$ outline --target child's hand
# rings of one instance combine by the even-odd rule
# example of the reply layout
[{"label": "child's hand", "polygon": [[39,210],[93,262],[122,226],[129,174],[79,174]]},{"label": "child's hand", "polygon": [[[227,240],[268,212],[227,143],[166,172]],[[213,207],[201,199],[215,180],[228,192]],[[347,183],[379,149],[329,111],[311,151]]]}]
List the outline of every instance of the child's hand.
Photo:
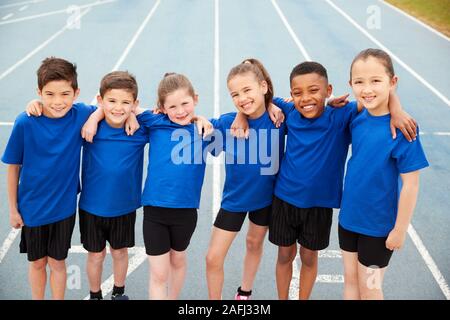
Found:
[{"label": "child's hand", "polygon": [[231,135],[237,138],[243,138],[247,139],[249,136],[249,127],[247,118],[243,113],[239,112],[238,112],[235,119],[232,124],[230,130]]},{"label": "child's hand", "polygon": [[270,103],[268,108],[268,112],[271,119],[274,124],[275,124],[276,128],[279,128],[284,121],[285,119],[284,112],[283,114],[282,110],[275,105],[271,103]]},{"label": "child's hand", "polygon": [[154,109],[152,111],[153,114],[163,114],[163,111],[158,107],[154,107]]},{"label": "child's hand", "polygon": [[93,139],[96,134],[98,126],[98,123],[96,119],[89,118],[86,122],[82,128],[81,133],[82,138],[91,143],[93,142]]},{"label": "child's hand", "polygon": [[26,114],[29,116],[33,115],[34,116],[40,116],[42,115],[43,107],[42,103],[40,101],[35,99],[35,100],[30,101],[27,105],[26,110]]},{"label": "child's hand", "polygon": [[10,213],[10,224],[14,229],[18,229],[25,225],[24,224],[22,218],[20,214],[17,210],[15,210]]},{"label": "child's hand", "polygon": [[195,116],[193,119],[197,126],[198,134],[202,136],[204,138],[210,135],[214,132],[214,128],[210,121],[204,117],[202,116]]},{"label": "child's hand", "polygon": [[128,136],[132,136],[140,127],[140,126],[137,120],[136,116],[132,111],[129,116],[125,123],[125,130]]},{"label": "child's hand", "polygon": [[401,249],[404,243],[406,235],[406,231],[399,230],[394,228],[389,234],[387,239],[386,242],[386,248],[390,250],[397,250]]},{"label": "child's hand", "polygon": [[408,141],[411,142],[416,139],[417,133],[417,123],[410,115],[403,111],[397,113],[391,113],[391,119],[390,126],[393,139],[396,139],[396,128],[400,129],[403,134]]},{"label": "child's hand", "polygon": [[335,108],[339,108],[345,106],[350,101],[347,99],[349,96],[349,94],[346,94],[338,97],[334,97],[329,100],[327,104],[332,107]]},{"label": "child's hand", "polygon": [[283,98],[284,102],[288,103],[293,102],[293,98],[291,97],[287,97],[289,98]]}]

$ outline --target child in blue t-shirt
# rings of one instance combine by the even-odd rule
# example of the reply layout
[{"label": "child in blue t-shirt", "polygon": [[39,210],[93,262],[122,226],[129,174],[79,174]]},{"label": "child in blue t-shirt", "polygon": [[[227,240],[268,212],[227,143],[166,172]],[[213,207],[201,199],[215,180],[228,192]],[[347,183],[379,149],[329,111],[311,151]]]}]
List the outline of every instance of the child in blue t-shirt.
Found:
[{"label": "child in blue t-shirt", "polygon": [[344,282],[344,299],[383,299],[382,285],[384,275],[393,251],[400,249],[403,245],[416,202],[419,188],[419,170],[429,165],[427,161],[418,136],[411,144],[400,132],[397,139],[391,139],[389,129],[391,113],[388,107],[389,93],[395,90],[397,82],[391,58],[386,52],[378,49],[366,49],[358,54],[352,62],[349,82],[358,101],[365,109],[351,122],[352,155],[348,163],[339,220],[339,243],[342,250],[345,273]]},{"label": "child in blue t-shirt", "polygon": [[[167,73],[158,85],[158,106],[164,115],[156,115],[146,111],[140,115],[140,123],[144,126],[149,128],[149,160],[146,179],[142,196],[142,204],[144,208],[143,236],[150,267],[149,292],[150,299],[177,299],[184,282],[187,265],[186,252],[197,223],[197,211],[199,207],[202,187],[205,171],[205,158],[206,148],[210,142],[202,139],[212,131],[212,125],[203,118],[194,114],[194,109],[198,101],[198,97],[189,79],[184,75],[172,73]],[[200,135],[202,127],[206,129],[204,136]],[[198,119],[197,128],[191,123]]]},{"label": "child in blue t-shirt", "polygon": [[211,119],[217,133],[216,138],[221,137],[220,143],[215,145],[214,151],[225,151],[225,169],[226,175],[222,197],[221,207],[216,217],[206,258],[206,265],[209,299],[221,299],[224,279],[224,260],[233,241],[243,224],[248,211],[249,223],[246,240],[246,251],[244,262],[243,278],[235,296],[235,300],[249,300],[251,295],[253,284],[262,256],[264,239],[267,232],[270,218],[274,186],[284,148],[285,128],[283,124],[279,129],[274,125],[267,110],[273,98],[273,91],[271,79],[263,65],[257,59],[248,59],[230,70],[227,80],[228,88],[234,104],[240,113],[248,117],[249,130],[250,134],[248,139],[236,139],[230,133],[233,122],[237,116],[236,112],[222,115],[219,119]]},{"label": "child in blue t-shirt", "polygon": [[63,299],[66,285],[66,269],[65,262],[71,243],[71,239],[75,221],[77,194],[79,190],[79,171],[82,140],[80,133],[82,127],[95,108],[78,103],[74,104],[79,92],[75,65],[63,59],[51,57],[44,60],[37,71],[38,83],[38,93],[42,102],[42,117],[28,117],[24,111],[17,118],[1,161],[8,164],[8,189],[10,212],[10,223],[13,228],[22,228],[21,232],[20,253],[26,253],[29,261],[29,279],[33,299],[44,299],[47,275],[46,266],[50,266],[50,284],[53,299]]},{"label": "child in blue t-shirt", "polygon": [[129,300],[125,292],[125,282],[128,266],[128,248],[133,247],[135,243],[135,231],[136,209],[141,206],[144,146],[148,143],[148,133],[146,128],[142,127],[132,135],[127,135],[124,129],[126,121],[135,110],[139,102],[137,98],[138,92],[138,86],[134,76],[124,71],[115,71],[105,75],[101,81],[99,93],[97,97],[98,105],[104,111],[105,119],[98,124],[98,129],[92,143],[85,142],[83,148],[82,175],[82,189],[79,204],[79,216],[81,243],[88,252],[87,271],[90,289],[90,300],[102,300],[101,282],[103,265],[106,254],[106,241],[108,241],[113,262],[114,284],[112,294],[112,300]]}]

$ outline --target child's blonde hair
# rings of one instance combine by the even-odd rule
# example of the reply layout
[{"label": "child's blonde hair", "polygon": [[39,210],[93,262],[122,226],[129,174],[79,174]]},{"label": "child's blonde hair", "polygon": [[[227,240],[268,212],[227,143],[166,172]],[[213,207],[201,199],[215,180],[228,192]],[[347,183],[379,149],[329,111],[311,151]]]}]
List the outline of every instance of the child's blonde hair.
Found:
[{"label": "child's blonde hair", "polygon": [[159,108],[163,108],[166,97],[170,94],[179,89],[186,89],[191,96],[195,98],[195,92],[193,87],[191,83],[187,77],[181,74],[173,73],[166,73],[163,78],[160,82],[158,88],[158,93],[157,104]]},{"label": "child's blonde hair", "polygon": [[272,101],[274,94],[273,88],[272,81],[269,74],[263,65],[259,60],[253,58],[249,58],[244,60],[243,62],[236,66],[231,69],[228,75],[227,80],[227,84],[234,76],[241,74],[250,73],[254,74],[257,80],[261,82],[261,81],[265,81],[267,83],[268,89],[267,93],[265,95],[265,103],[266,109]]}]

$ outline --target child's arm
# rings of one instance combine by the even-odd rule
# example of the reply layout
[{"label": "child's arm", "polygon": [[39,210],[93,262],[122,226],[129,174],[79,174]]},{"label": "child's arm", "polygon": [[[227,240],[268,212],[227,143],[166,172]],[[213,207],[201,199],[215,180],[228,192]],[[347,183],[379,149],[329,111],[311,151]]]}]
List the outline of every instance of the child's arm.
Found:
[{"label": "child's arm", "polygon": [[41,116],[42,114],[43,107],[41,101],[36,99],[34,100],[32,100],[27,104],[26,109],[26,114],[29,116],[33,115],[34,116]]},{"label": "child's arm", "polygon": [[331,96],[328,98],[327,105],[328,105],[334,108],[339,108],[344,106],[348,104],[349,103],[348,96],[349,98],[349,94],[347,94],[337,97]]},{"label": "child's arm", "polygon": [[272,103],[270,103],[267,109],[267,110],[272,121],[276,127],[277,128],[279,128],[284,121],[285,120],[285,116],[282,110],[278,107]]},{"label": "child's arm", "polygon": [[88,119],[83,126],[81,132],[81,136],[88,142],[92,143],[93,139],[96,134],[98,126],[98,123],[104,119],[104,112],[102,108],[98,107],[96,111],[91,114]]},{"label": "child's arm", "polygon": [[214,132],[214,128],[211,122],[203,116],[196,115],[194,116],[193,117],[191,121],[196,123],[198,131],[198,134],[202,135],[202,131],[203,133],[203,138],[204,138],[210,135]]},{"label": "child's arm", "polygon": [[24,224],[21,216],[18,210],[17,203],[17,194],[18,190],[19,174],[21,166],[13,164],[8,165],[7,181],[8,193],[8,197],[10,213],[10,225],[16,229],[21,228]]},{"label": "child's arm", "polygon": [[403,174],[400,174],[403,183],[400,195],[398,207],[398,211],[395,225],[393,230],[390,232],[386,241],[386,248],[393,250],[400,249],[403,245],[413,212],[416,204],[419,187],[419,170]]},{"label": "child's arm", "polygon": [[402,109],[399,98],[395,92],[391,90],[389,97],[389,108],[391,115],[391,119],[390,126],[393,139],[396,139],[396,128],[400,129],[406,139],[410,142],[416,139],[417,133],[417,124],[415,120],[408,114]]},{"label": "child's arm", "polygon": [[237,138],[243,138],[247,139],[249,136],[250,131],[249,130],[249,126],[247,118],[247,116],[241,112],[238,112],[230,128],[230,131],[231,135]]},{"label": "child's arm", "polygon": [[131,112],[128,118],[125,123],[125,130],[127,134],[128,135],[130,136],[134,134],[140,127],[138,120],[137,122],[136,114],[133,112]]}]

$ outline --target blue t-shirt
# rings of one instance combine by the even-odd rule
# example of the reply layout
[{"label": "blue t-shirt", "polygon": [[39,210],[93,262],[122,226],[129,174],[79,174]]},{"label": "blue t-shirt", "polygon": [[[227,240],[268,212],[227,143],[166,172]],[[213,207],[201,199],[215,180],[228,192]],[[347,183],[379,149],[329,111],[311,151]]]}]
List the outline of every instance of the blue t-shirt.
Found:
[{"label": "blue t-shirt", "polygon": [[[113,128],[104,120],[99,124],[97,133],[92,144],[85,142],[83,146],[82,179],[82,189],[79,204],[80,209],[99,216],[108,217],[115,217],[132,212],[141,206],[144,148],[148,141],[148,129],[142,126],[132,136],[128,136],[123,128]],[[137,115],[138,122],[141,116]]]},{"label": "blue t-shirt", "polygon": [[397,129],[397,138],[393,141],[390,130],[390,115],[378,116],[373,116],[364,109],[351,124],[352,140],[352,155],[348,163],[341,209],[339,216],[339,222],[345,229],[373,237],[386,237],[395,225],[399,195],[399,174],[411,172],[424,168],[429,165],[427,161],[418,136],[416,140],[410,143],[405,138],[401,132]]},{"label": "blue t-shirt", "polygon": [[204,151],[209,143],[209,141],[203,140],[201,135],[197,134],[197,129],[194,124],[183,126],[174,123],[165,115],[155,115],[147,111],[141,115],[140,122],[143,126],[149,128],[149,160],[146,179],[142,199],[142,205],[147,206],[154,206],[170,208],[199,208],[201,193],[205,170],[205,162]]},{"label": "blue t-shirt", "polygon": [[293,103],[287,103],[277,97],[273,102],[285,112],[288,135],[287,134],[286,150],[277,179],[275,190],[275,195],[282,200],[300,208],[320,207],[339,208],[341,200],[345,163],[351,138],[349,127],[349,123],[357,114],[357,102],[352,102],[341,108],[333,108],[326,106],[321,116],[313,119],[304,118],[295,108]]},{"label": "blue t-shirt", "polygon": [[[248,119],[250,131],[250,135],[248,139],[238,139],[232,136],[229,131],[237,113],[228,113],[223,115],[218,119],[209,119],[215,128],[219,131],[222,138],[222,149],[225,153],[225,167],[226,175],[222,197],[221,207],[227,211],[236,212],[241,212],[254,211],[268,206],[272,203],[274,186],[280,163],[284,150],[285,127],[284,124],[279,128],[275,127],[267,112],[257,119]],[[218,148],[213,148],[213,155],[218,153],[214,151],[222,151]]]},{"label": "blue t-shirt", "polygon": [[87,106],[81,103],[76,103],[63,118],[49,118],[44,116],[36,117],[28,117],[25,113],[21,113],[16,120],[8,143],[2,158],[3,163],[21,165],[18,192],[18,208],[26,226],[34,227],[48,224],[63,220],[76,212],[77,196],[79,189],[79,179],[80,153],[83,140],[81,136],[81,128],[95,108],[94,106]]}]

